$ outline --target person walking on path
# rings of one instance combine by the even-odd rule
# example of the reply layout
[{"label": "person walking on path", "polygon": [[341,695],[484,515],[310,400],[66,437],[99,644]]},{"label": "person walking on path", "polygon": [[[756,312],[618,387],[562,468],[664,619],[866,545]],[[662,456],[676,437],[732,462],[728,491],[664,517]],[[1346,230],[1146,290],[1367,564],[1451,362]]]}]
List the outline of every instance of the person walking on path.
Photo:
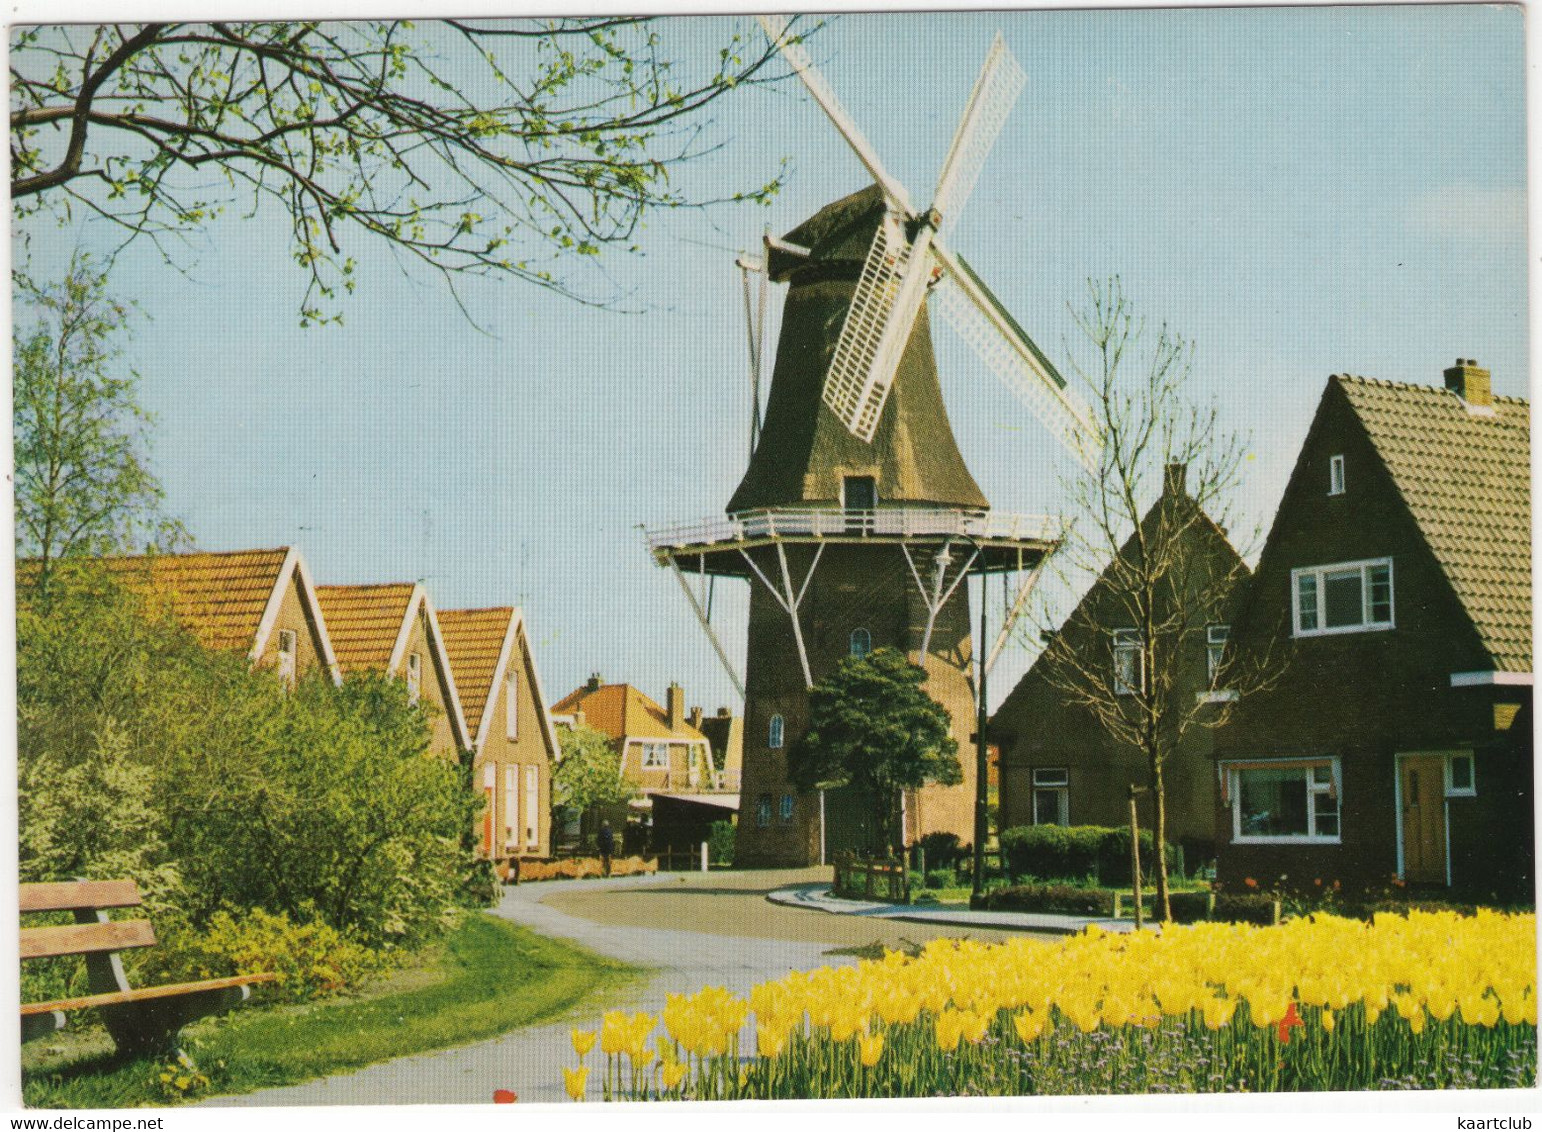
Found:
[{"label": "person walking on path", "polygon": [[615,838],[613,830],[608,820],[602,822],[597,838],[597,843],[601,859],[603,876],[607,877],[611,876],[612,862],[615,846]]}]

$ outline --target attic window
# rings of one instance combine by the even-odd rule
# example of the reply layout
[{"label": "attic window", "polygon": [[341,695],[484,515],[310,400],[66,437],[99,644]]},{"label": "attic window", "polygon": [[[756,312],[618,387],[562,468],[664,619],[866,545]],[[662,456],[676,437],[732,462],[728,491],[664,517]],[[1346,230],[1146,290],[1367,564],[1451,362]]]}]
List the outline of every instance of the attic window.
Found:
[{"label": "attic window", "polygon": [[518,681],[517,674],[512,671],[507,675],[505,693],[506,738],[510,740],[518,740]]},{"label": "attic window", "polygon": [[1292,570],[1295,637],[1393,629],[1393,583],[1391,558],[1379,559]]},{"label": "attic window", "polygon": [[1343,455],[1334,455],[1330,457],[1329,480],[1329,495],[1339,495],[1344,494],[1346,489],[1344,459]]},{"label": "attic window", "polygon": [[414,705],[418,703],[421,691],[421,683],[422,659],[420,653],[410,653],[407,658],[406,680],[409,703]]},{"label": "attic window", "polygon": [[297,631],[290,629],[280,629],[278,633],[277,662],[278,677],[286,688],[292,688],[295,682],[297,649]]}]

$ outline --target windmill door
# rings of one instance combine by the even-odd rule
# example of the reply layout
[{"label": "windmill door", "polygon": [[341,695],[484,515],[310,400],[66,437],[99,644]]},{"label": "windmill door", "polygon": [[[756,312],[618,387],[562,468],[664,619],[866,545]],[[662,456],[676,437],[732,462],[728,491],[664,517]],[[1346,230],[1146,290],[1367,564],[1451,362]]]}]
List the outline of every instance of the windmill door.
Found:
[{"label": "windmill door", "polygon": [[868,531],[872,529],[874,513],[877,507],[876,478],[871,476],[844,476],[843,481],[843,507],[846,512],[847,529],[851,531]]},{"label": "windmill door", "polygon": [[1444,778],[1444,755],[1405,755],[1400,758],[1398,771],[1402,812],[1400,817],[1403,852],[1403,878],[1409,882],[1442,884],[1446,881]]}]

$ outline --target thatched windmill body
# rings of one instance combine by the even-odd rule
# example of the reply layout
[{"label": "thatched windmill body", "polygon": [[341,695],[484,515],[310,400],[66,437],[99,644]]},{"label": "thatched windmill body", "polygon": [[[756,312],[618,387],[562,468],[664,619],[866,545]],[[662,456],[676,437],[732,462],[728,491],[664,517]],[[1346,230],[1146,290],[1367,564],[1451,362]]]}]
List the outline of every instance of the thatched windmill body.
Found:
[{"label": "thatched windmill body", "polygon": [[[998,36],[948,155],[933,208],[917,214],[778,19],[763,23],[873,176],[876,184],[831,204],[781,239],[768,239],[759,269],[787,290],[769,395],[748,468],[721,518],[648,532],[655,561],[672,568],[725,667],[745,698],[744,762],[736,862],[742,865],[799,865],[826,861],[838,850],[872,848],[866,801],[839,790],[801,797],[787,779],[786,753],[807,724],[809,688],[846,656],[886,645],[903,650],[928,673],[926,691],[948,710],[962,752],[974,731],[975,699],[967,575],[1004,575],[1012,601],[986,663],[997,656],[1059,530],[1044,518],[993,513],[957,448],[941,394],[929,326],[928,296],[932,294],[985,361],[1085,460],[1096,451],[1085,414],[1065,390],[1063,380],[967,265],[946,247],[945,236],[1022,84],[1022,76]],[[964,758],[964,783],[908,792],[902,808],[906,841],[940,830],[972,840],[976,781],[972,759]],[[747,578],[751,587],[746,671],[740,679],[710,622],[707,586],[714,577]],[[751,354],[758,348],[758,327],[751,327]]]}]

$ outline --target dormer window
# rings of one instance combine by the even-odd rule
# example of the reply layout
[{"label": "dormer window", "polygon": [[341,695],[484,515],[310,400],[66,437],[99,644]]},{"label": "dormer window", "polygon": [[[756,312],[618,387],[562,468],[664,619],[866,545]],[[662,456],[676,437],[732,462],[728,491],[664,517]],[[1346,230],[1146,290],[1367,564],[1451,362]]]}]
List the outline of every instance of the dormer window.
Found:
[{"label": "dormer window", "polygon": [[407,656],[406,683],[409,703],[415,705],[419,702],[421,691],[422,658],[420,653],[412,653]]},{"label": "dormer window", "polygon": [[1346,493],[1344,457],[1340,453],[1330,457],[1329,468],[1329,495],[1340,495]]}]

